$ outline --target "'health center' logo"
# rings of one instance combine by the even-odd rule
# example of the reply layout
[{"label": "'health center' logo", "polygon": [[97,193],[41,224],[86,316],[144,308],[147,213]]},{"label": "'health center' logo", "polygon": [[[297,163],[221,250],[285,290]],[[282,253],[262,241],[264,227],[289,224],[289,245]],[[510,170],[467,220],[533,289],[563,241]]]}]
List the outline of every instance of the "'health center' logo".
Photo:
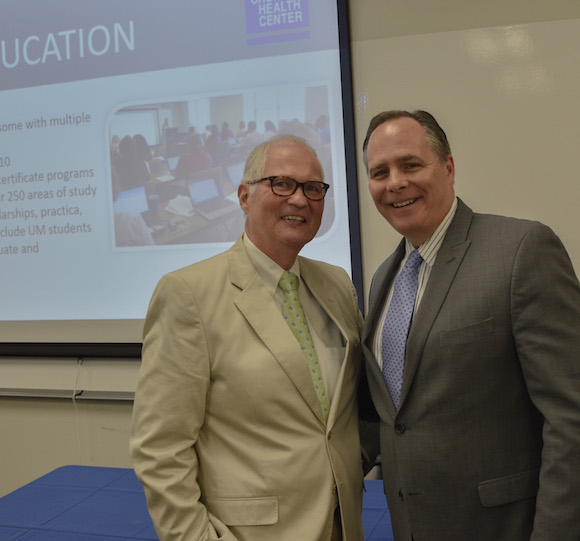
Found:
[{"label": "'health center' logo", "polygon": [[248,35],[247,43],[251,45],[309,38],[310,34],[309,29],[308,0],[246,0],[246,31]]}]

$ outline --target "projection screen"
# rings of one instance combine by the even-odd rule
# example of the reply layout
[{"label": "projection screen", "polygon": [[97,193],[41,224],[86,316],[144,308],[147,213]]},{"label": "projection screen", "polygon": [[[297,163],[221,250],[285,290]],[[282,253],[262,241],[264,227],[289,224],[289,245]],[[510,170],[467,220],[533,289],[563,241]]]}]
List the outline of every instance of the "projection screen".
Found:
[{"label": "projection screen", "polygon": [[[276,133],[292,133],[306,138],[316,148],[331,187],[326,203],[323,224],[316,238],[304,248],[301,254],[342,266],[350,273],[361,293],[360,253],[354,157],[346,1],[324,0],[213,0],[209,2],[133,0],[52,0],[5,1],[0,29],[0,259],[1,267],[0,340],[3,353],[27,355],[35,351],[78,354],[80,344],[97,346],[97,354],[123,355],[123,346],[140,344],[142,323],[152,291],[163,274],[228,249],[243,231],[244,217],[236,201],[245,158],[255,145]],[[70,347],[47,349],[52,343]]]}]

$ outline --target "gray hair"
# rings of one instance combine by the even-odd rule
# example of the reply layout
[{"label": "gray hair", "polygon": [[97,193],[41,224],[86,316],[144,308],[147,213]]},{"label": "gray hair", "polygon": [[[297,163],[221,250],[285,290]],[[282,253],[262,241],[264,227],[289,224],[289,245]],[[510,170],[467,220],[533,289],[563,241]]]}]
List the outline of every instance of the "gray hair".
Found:
[{"label": "gray hair", "polygon": [[[249,155],[246,161],[244,169],[242,183],[245,183],[262,178],[267,165],[268,152],[273,145],[280,143],[291,143],[300,145],[312,153],[316,160],[319,166],[323,176],[324,181],[324,171],[315,149],[303,138],[289,134],[281,134],[273,137],[255,147]],[[251,194],[256,188],[256,184],[249,184],[249,190]]]}]

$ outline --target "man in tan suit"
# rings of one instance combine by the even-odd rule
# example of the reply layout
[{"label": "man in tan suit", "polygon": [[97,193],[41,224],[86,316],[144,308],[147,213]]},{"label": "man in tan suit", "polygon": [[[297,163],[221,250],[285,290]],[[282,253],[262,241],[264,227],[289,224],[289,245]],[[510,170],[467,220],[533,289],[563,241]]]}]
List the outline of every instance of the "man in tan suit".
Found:
[{"label": "man in tan suit", "polygon": [[[323,170],[313,149],[301,138],[282,136],[257,146],[248,159],[238,194],[246,219],[245,233],[229,251],[164,276],[153,294],[144,329],[143,362],[135,402],[131,448],[136,473],[144,486],[151,515],[161,540],[286,541],[360,541],[363,537],[361,512],[363,480],[356,400],[356,391],[362,354],[359,339],[362,322],[354,289],[344,269],[297,256],[302,247],[314,237],[320,225],[327,185],[323,183]],[[321,394],[317,394],[308,362],[282,314],[283,294],[277,283],[286,269],[299,276],[299,293],[319,363],[323,385]]]}]

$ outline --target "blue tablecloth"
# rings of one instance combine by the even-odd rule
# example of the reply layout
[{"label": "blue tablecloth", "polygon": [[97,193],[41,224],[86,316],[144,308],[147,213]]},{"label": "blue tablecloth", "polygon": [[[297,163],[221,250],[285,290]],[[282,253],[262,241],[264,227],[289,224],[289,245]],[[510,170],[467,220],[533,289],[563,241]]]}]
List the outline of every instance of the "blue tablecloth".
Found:
[{"label": "blue tablecloth", "polygon": [[[145,540],[158,541],[157,537],[147,510],[144,493],[132,469],[79,466],[66,466],[57,469],[0,499],[0,540],[5,541],[62,541]],[[393,541],[391,525],[381,481],[366,481],[363,516],[366,541]]]}]

